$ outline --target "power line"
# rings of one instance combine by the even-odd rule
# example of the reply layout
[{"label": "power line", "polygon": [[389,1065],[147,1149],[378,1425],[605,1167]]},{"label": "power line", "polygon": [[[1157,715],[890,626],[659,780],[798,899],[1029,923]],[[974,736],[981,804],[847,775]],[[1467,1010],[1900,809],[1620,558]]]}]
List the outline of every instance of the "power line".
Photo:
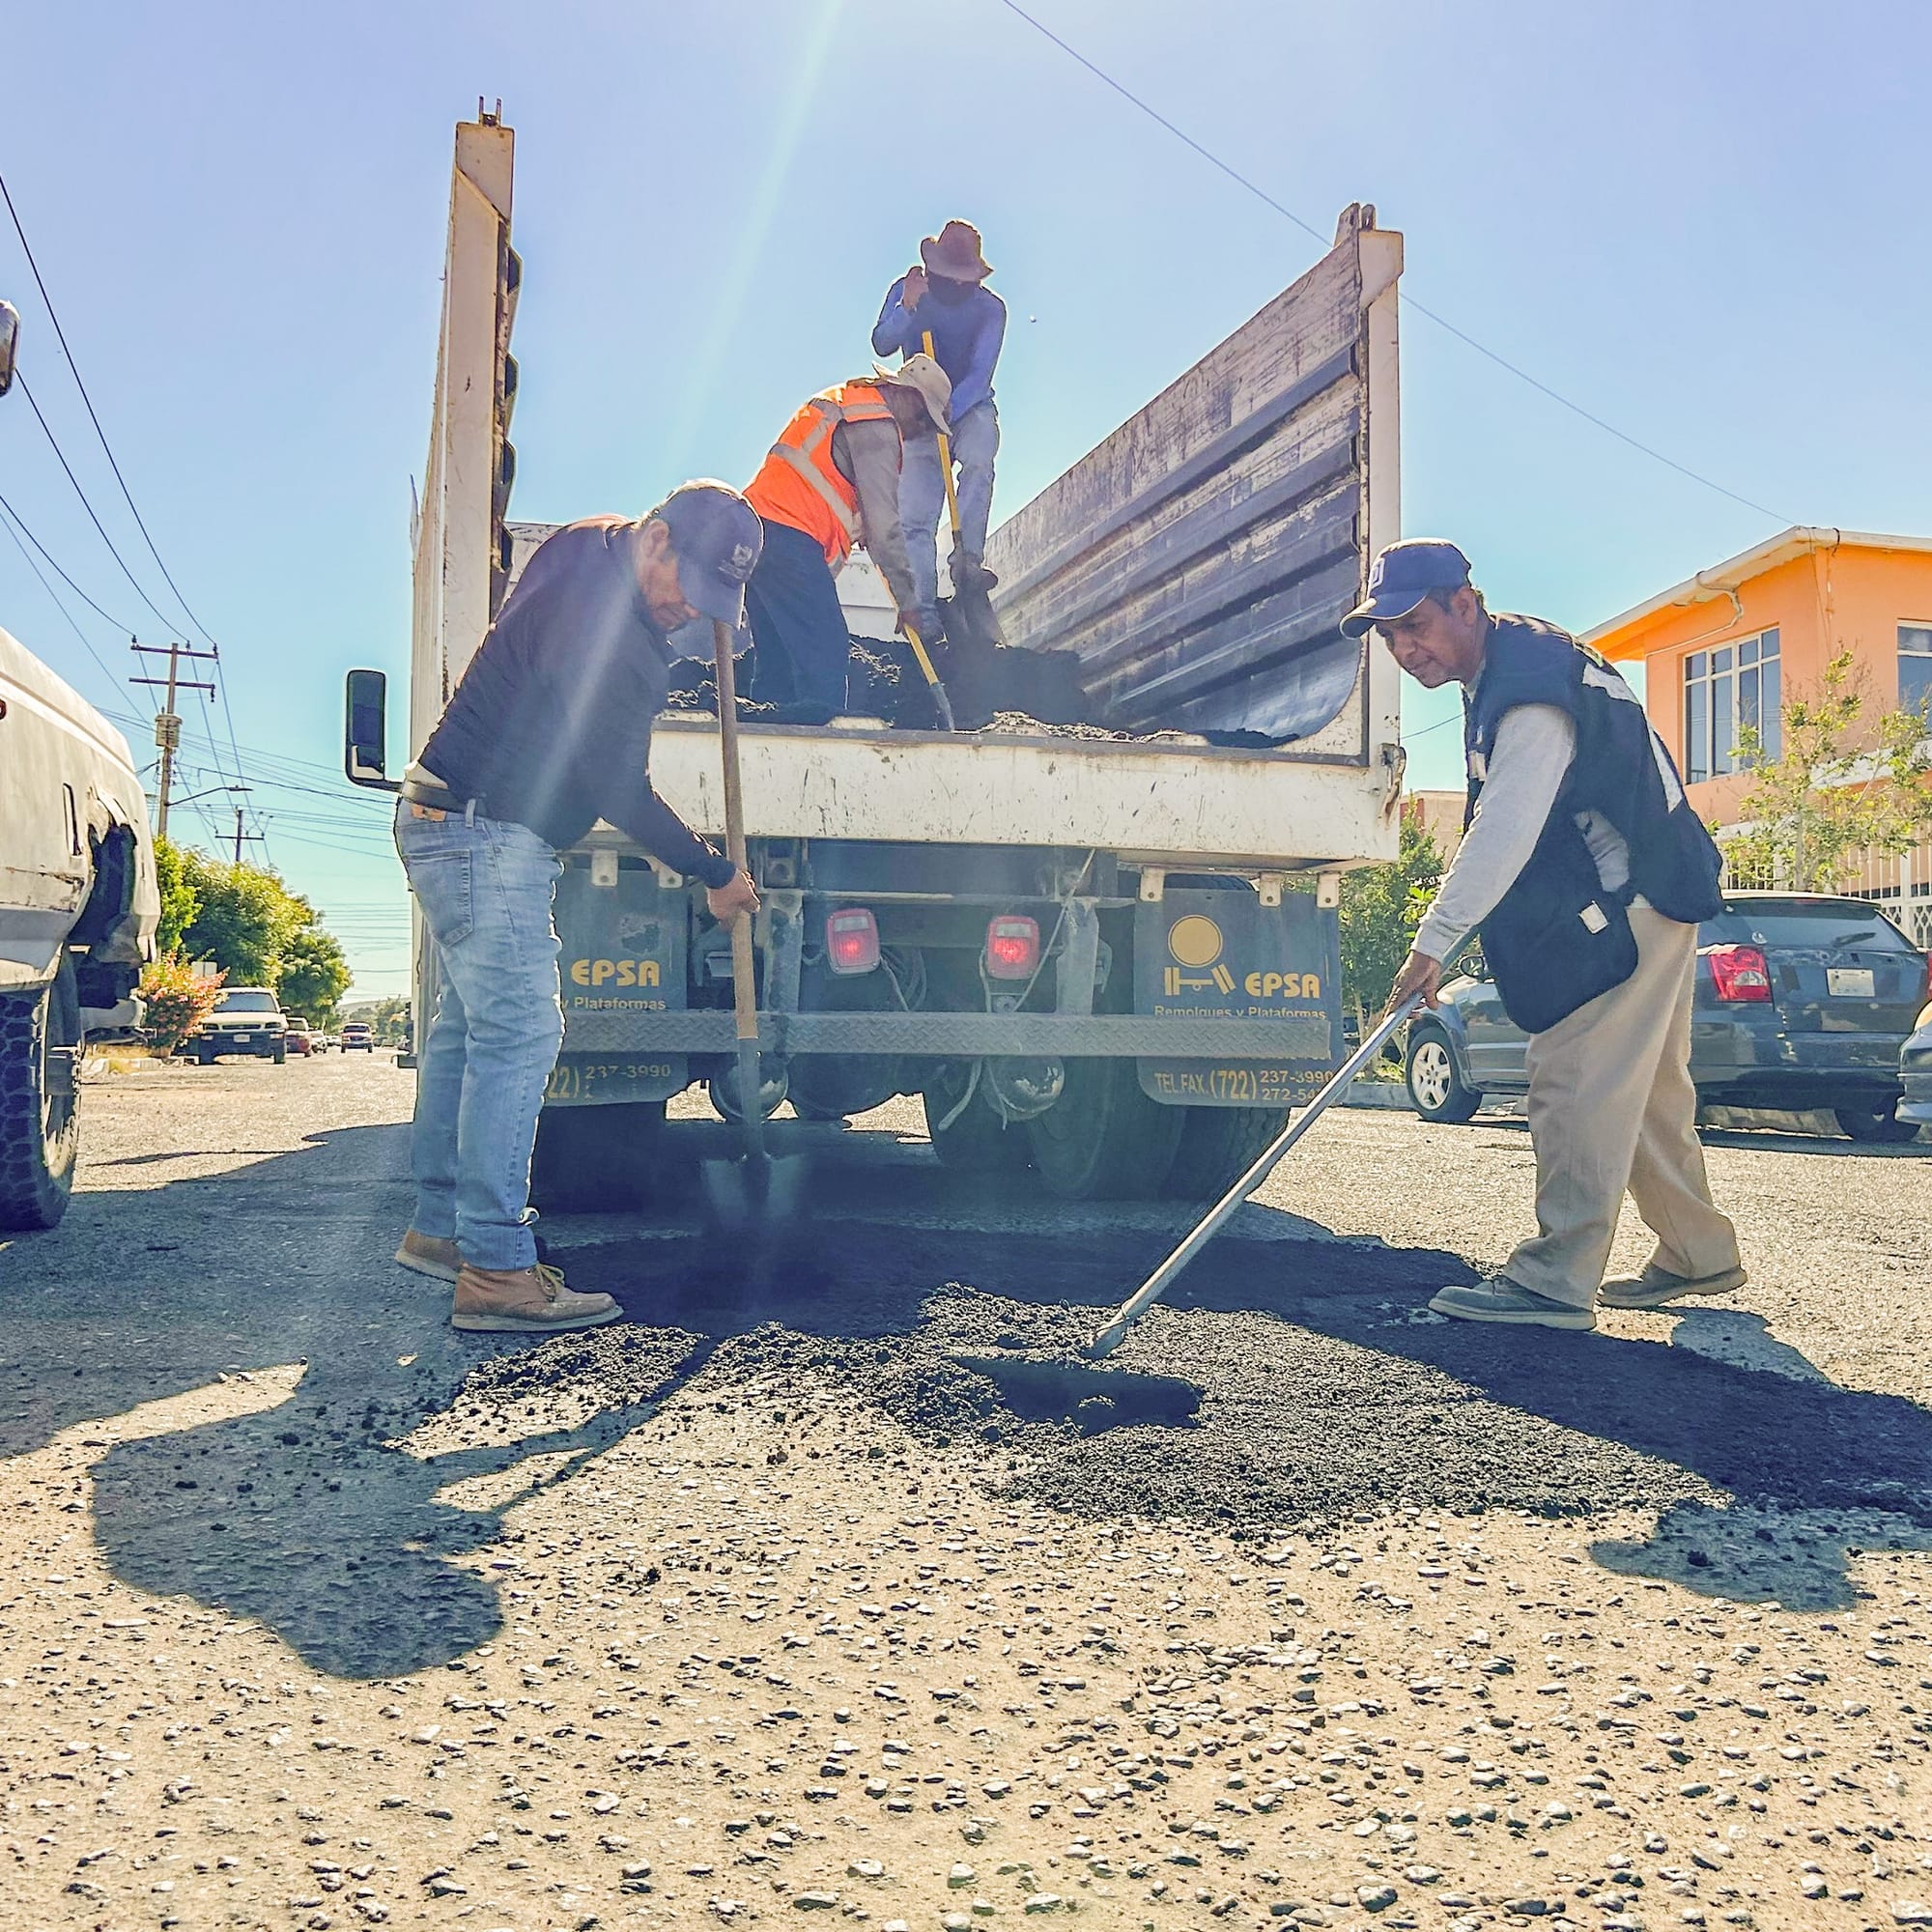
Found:
[{"label": "power line", "polygon": [[22,371],[16,368],[15,381],[24,394],[50,445],[100,538],[130,583],[160,624],[170,632],[179,628],[174,619],[161,612],[135,577],[105,529],[44,415]]},{"label": "power line", "polygon": [[134,627],[122,624],[88,596],[55,560],[4,497],[0,494],[0,508],[19,528],[43,558],[82,601],[119,632],[131,637],[134,633]]},{"label": "power line", "polygon": [[[1745,497],[1635,438],[1532,375],[1404,291],[1403,303],[1504,370],[1611,437],[1692,481],[1778,523],[1791,526],[1801,522]],[[1199,156],[1288,221],[1326,246],[1327,239],[1321,231],[1160,113],[1152,105],[1104,71],[1014,0],[999,0],[1002,5],[1060,49],[1073,61]]]},{"label": "power line", "polygon": [[51,601],[66,620],[86,651],[112,685],[118,686],[121,681],[106,664],[45,577],[14,529],[13,513],[0,497],[0,508],[5,508],[6,514],[0,523]]}]

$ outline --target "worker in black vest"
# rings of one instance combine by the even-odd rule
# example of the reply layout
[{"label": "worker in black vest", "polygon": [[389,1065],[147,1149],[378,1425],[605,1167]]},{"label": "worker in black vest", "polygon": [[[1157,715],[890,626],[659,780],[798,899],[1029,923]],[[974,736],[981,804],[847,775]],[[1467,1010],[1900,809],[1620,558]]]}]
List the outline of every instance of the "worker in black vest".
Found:
[{"label": "worker in black vest", "polygon": [[[1589,1330],[1596,1305],[1647,1308],[1745,1284],[1734,1227],[1713,1205],[1695,1126],[1696,1094],[1688,1069],[1698,922],[1720,910],[1720,857],[1634,692],[1599,654],[1544,621],[1489,612],[1463,553],[1447,541],[1410,540],[1388,546],[1373,563],[1367,599],[1343,621],[1351,637],[1377,628],[1403,669],[1431,690],[1453,680],[1464,686],[1468,799],[1464,837],[1394,984],[1391,1006],[1421,996],[1433,1008],[1445,960],[1474,928],[1509,1016],[1529,1034],[1527,1118],[1536,1157],[1538,1235],[1519,1246],[1495,1281],[1442,1289],[1431,1308],[1457,1319]],[[1637,1277],[1603,1280],[1626,1189],[1658,1240],[1651,1262]]]}]

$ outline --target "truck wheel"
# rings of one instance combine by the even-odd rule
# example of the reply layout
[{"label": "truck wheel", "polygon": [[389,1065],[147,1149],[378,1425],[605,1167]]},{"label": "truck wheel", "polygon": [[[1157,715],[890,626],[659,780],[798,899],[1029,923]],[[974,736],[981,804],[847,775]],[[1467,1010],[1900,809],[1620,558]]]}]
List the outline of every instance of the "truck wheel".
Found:
[{"label": "truck wheel", "polygon": [[1027,1124],[1034,1161],[1049,1193],[1070,1200],[1149,1199],[1160,1196],[1185,1124],[1183,1108],[1163,1106],[1147,1096],[1141,1088],[1135,1059],[1082,1058],[1067,1060],[1065,1090],[1052,1109]]},{"label": "truck wheel", "polygon": [[1009,1124],[976,1093],[962,1109],[958,1103],[967,1091],[971,1067],[963,1063],[950,1063],[929,1078],[921,1094],[928,1135],[940,1165],[960,1173],[1020,1173],[1033,1164],[1030,1137],[1022,1124]]},{"label": "truck wheel", "polygon": [[71,1054],[81,1041],[78,999],[71,963],[64,960],[54,983],[39,993],[0,997],[0,1229],[22,1230],[52,1228],[62,1218],[71,1194],[78,1145],[77,1096]]},{"label": "truck wheel", "polygon": [[1896,1118],[1896,1099],[1888,1099],[1882,1103],[1839,1107],[1833,1110],[1839,1128],[1853,1141],[1867,1144],[1903,1144],[1918,1137],[1918,1123]]},{"label": "truck wheel", "polygon": [[1481,1103],[1481,1093],[1463,1084],[1447,1038],[1437,1028],[1424,1027],[1412,1032],[1406,1059],[1406,1080],[1409,1100],[1416,1113],[1427,1121],[1450,1123],[1464,1123],[1471,1120]]},{"label": "truck wheel", "polygon": [[1179,1145],[1167,1178],[1165,1192],[1175,1198],[1207,1202],[1219,1200],[1287,1125],[1290,1109],[1190,1107],[1182,1110],[1183,1122]]},{"label": "truck wheel", "polygon": [[540,1115],[531,1169],[530,1203],[542,1212],[615,1212],[636,1209],[650,1200],[661,1169],[665,1102],[645,1102],[545,1109]]}]

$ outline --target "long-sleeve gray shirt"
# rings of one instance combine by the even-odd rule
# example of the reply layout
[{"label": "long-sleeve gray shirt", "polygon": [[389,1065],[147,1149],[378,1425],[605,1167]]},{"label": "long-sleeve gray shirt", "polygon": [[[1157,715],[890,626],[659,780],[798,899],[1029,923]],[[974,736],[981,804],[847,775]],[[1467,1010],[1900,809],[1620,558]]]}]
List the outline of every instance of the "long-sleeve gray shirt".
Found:
[{"label": "long-sleeve gray shirt", "polygon": [[[1497,727],[1476,812],[1413,942],[1415,952],[1441,961],[1496,907],[1528,862],[1554,806],[1576,753],[1576,727],[1571,716],[1558,705],[1526,704],[1508,710]],[[1599,813],[1587,810],[1577,817],[1605,891],[1619,891],[1630,879],[1629,847],[1620,833]]]},{"label": "long-sleeve gray shirt", "polygon": [[918,606],[899,512],[898,493],[902,457],[901,436],[895,421],[871,419],[839,423],[831,441],[834,463],[858,493],[862,542],[884,577],[898,611],[915,613]]}]

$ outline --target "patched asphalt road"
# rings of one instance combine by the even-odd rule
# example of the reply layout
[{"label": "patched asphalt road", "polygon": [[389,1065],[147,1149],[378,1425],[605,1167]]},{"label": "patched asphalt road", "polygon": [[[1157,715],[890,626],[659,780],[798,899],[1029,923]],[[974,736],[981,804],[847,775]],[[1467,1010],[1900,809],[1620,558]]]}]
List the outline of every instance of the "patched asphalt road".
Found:
[{"label": "patched asphalt road", "polygon": [[[1643,1857],[1684,1909],[1772,1923],[1890,1923],[1924,1824],[1909,1677],[1932,1531],[1932,1359],[1918,1307],[1932,1271],[1932,1151],[1734,1133],[1710,1137],[1714,1184],[1741,1221],[1753,1285],[1689,1314],[1614,1315],[1590,1337],[1465,1328],[1425,1316],[1434,1288],[1496,1266],[1529,1220],[1529,1147],[1519,1122],[1437,1129],[1390,1112],[1335,1114],[1103,1369],[1073,1356],[1185,1222],[1176,1206],[1074,1208],[937,1171],[906,1104],[811,1138],[818,1215],[757,1281],[699,1230],[689,1171],[673,1173],[656,1212],[546,1223],[574,1282],[618,1295],[626,1324],[540,1343],[452,1335],[443,1292],[388,1264],[406,1214],[406,1078],[384,1058],[151,1070],[88,1086],[84,1187],[60,1231],[0,1246],[0,1549],[18,1585],[0,1612],[10,1682],[8,1845],[28,1897],[167,1924],[440,1922],[476,1903],[494,1924],[734,1921],[806,1905],[926,1927],[1023,1916],[1020,1891],[1108,1924],[1493,1922],[1555,1868],[1525,1820],[1486,1807],[1483,1760],[1465,1809],[1425,1799],[1420,1769],[1358,1830],[1305,1777],[1272,1786],[1274,1861],[1142,1852],[1143,1833],[1205,1832],[1177,1813],[1068,1857],[1051,1788],[1018,1827],[1001,1880],[946,1876],[994,1816],[921,1825],[894,1768],[930,1749],[935,1784],[958,1774],[945,1729],[884,1742],[876,1807],[803,1826],[784,1811],[839,1796],[839,1716],[815,1784],[720,1739],[708,1771],[639,1731],[614,1762],[582,1762],[685,1862],[637,1873],[639,1823],[584,1861],[561,1822],[506,1862],[488,1802],[496,1744],[530,1786],[559,1739],[627,1733],[599,1695],[645,1696],[653,1630],[685,1646],[685,1673],[774,1647],[765,1616],[794,1620],[781,1649],[832,1646],[814,1694],[837,1700],[843,1665],[979,1701],[987,1788],[1053,1772],[1028,1664],[1002,1705],[946,1656],[1025,1656],[1016,1617],[1051,1611],[1072,1565],[1146,1564],[1095,1603],[1069,1660],[1101,1658],[1128,1700],[1083,1722],[1171,1741],[1165,1762],[1106,1743],[1123,1807],[1159,1789],[1202,1814],[1252,1810],[1187,1738],[1227,1719],[1175,1676],[1177,1648],[1216,1640],[1209,1680],[1245,1689],[1250,1758],[1360,1737],[1378,1749],[1514,1749],[1582,1791],[1545,1830],[1594,1808],[1624,1747],[1643,1796],[1604,1801],[1592,1913]],[[1559,1618],[1609,1617],[1628,1666],[1676,1671],[1682,1726],[1769,1640],[1823,1662],[1842,1702],[1824,1744],[1729,1693],[1730,1739],[1682,1737],[1653,1765],[1618,1696],[1570,1705],[1565,1670],[1517,1694],[1465,1669],[1540,1591]],[[670,1577],[743,1569],[749,1548],[770,1576],[868,1574],[895,1548],[905,1581],[876,1581],[878,1630],[817,1624],[820,1581],[699,1606]],[[552,1729],[439,1745],[440,1672],[503,1665],[497,1704],[533,1707]],[[282,1698],[299,1683],[360,1721],[292,1766]],[[1740,1850],[1728,1804],[1763,1843],[1727,1885],[1647,1846],[1690,1832]],[[975,1577],[1026,1602],[937,1598],[963,1535],[991,1537]],[[1449,1598],[1500,1568],[1504,1594],[1473,1635]],[[1864,1848],[1841,1872],[1812,1844],[1810,1807]],[[156,1677],[124,1712],[129,1653],[154,1641]],[[1221,1594],[1183,1607],[1182,1562],[1225,1577]],[[260,1700],[263,1719],[207,1731],[203,1710]],[[1261,1679],[1290,1663],[1315,1674],[1285,1703]],[[1845,1784],[1831,1793],[1804,1767],[1830,1749]],[[781,1845],[751,1855],[734,1805]],[[894,1616],[938,1618],[902,1651]],[[1625,1226],[1617,1263],[1643,1260],[1641,1230]],[[867,1833],[904,1872],[872,1873]]]}]

